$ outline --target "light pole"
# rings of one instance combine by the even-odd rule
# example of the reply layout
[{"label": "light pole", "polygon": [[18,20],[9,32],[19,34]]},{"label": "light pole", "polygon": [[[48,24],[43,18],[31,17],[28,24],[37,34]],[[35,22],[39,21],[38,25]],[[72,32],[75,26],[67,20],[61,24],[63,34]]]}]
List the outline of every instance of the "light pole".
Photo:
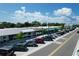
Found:
[{"label": "light pole", "polygon": [[[47,31],[49,32],[49,28],[48,21],[46,21],[47,25]],[[48,13],[46,13],[47,19],[45,20],[48,20]],[[50,33],[48,33],[48,34],[49,34]]]}]

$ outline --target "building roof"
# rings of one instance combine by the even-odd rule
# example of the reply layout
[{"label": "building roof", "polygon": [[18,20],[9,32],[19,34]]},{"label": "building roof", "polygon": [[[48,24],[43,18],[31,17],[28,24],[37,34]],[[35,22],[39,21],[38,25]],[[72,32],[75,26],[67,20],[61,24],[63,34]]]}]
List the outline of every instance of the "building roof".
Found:
[{"label": "building roof", "polygon": [[36,30],[32,29],[29,29],[25,30],[20,31],[24,33],[27,32],[34,32]]},{"label": "building roof", "polygon": [[[26,32],[31,32],[36,31],[40,29],[44,28],[44,29],[48,27],[46,26],[42,26],[44,27],[41,26],[39,27],[29,27],[25,28],[27,27],[23,28],[10,28],[0,29],[0,36],[4,36],[9,35],[17,34],[21,32],[25,33]],[[54,28],[54,26],[52,26],[49,28]]]},{"label": "building roof", "polygon": [[0,36],[4,36],[9,35],[17,34],[21,32],[28,32],[35,31],[33,29],[23,28],[7,28],[5,29],[0,29]]}]

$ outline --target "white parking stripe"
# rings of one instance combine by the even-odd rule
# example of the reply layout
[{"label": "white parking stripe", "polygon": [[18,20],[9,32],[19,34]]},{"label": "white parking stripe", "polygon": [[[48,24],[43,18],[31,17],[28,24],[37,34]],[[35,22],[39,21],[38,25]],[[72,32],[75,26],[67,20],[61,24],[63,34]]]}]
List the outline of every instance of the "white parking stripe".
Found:
[{"label": "white parking stripe", "polygon": [[57,44],[62,44],[62,42],[55,41],[54,43]]},{"label": "white parking stripe", "polygon": [[64,40],[68,38],[62,38]]}]

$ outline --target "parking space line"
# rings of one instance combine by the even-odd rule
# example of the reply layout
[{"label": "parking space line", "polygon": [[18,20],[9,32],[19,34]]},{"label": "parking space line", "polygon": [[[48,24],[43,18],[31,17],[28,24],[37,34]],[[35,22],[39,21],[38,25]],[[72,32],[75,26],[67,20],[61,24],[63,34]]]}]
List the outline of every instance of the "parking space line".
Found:
[{"label": "parking space line", "polygon": [[69,38],[64,38],[63,36],[62,40],[68,39]]},{"label": "parking space line", "polygon": [[62,44],[62,42],[56,41],[53,43],[58,44]]}]

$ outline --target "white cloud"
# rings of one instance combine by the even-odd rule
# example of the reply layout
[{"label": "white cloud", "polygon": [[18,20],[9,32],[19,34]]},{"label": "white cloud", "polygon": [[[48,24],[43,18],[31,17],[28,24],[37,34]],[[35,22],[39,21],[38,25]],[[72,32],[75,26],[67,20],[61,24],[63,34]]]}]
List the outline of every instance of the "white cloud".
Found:
[{"label": "white cloud", "polygon": [[[56,22],[60,23],[63,23],[66,18],[67,20],[67,18],[63,16],[59,17],[58,16],[56,17],[48,17],[49,12],[48,14],[48,12],[44,14],[47,14],[45,15],[44,15],[40,12],[34,11],[36,12],[27,12],[25,9],[25,7],[21,7],[21,9],[20,10],[16,10],[14,13],[12,19],[14,20],[11,22],[16,22],[14,23],[19,22],[23,23],[28,21],[31,22],[36,20],[37,21],[42,22],[40,23],[45,22],[51,22],[51,23],[53,22],[58,23]],[[64,10],[62,7],[63,12],[66,12],[60,15],[70,15],[66,13],[68,13],[68,11],[63,11],[68,8],[64,8]],[[60,14],[58,11],[60,9],[56,10],[58,15],[58,12]],[[47,15],[47,16],[46,17],[46,15]]]},{"label": "white cloud", "polygon": [[70,8],[60,8],[62,9],[58,9],[53,12],[55,14],[53,15],[60,16],[68,16],[72,14],[72,9]]},{"label": "white cloud", "polygon": [[31,22],[36,20],[42,22],[44,22],[47,18],[47,16],[45,16],[40,12],[34,11],[36,12],[26,12],[25,7],[21,7],[21,9],[20,10],[16,10],[13,15],[12,20],[13,18],[14,22],[24,22],[28,21]]},{"label": "white cloud", "polygon": [[66,17],[62,16],[56,16],[58,17],[54,17],[50,19],[51,22],[58,23],[65,23],[65,21]]},{"label": "white cloud", "polygon": [[[1,13],[1,17],[0,17],[1,18],[0,21],[8,21],[8,22],[13,22],[14,23],[20,22],[23,23],[29,21],[29,22],[35,21],[35,20],[40,22],[51,22],[51,23],[54,22],[54,23],[57,23],[58,22],[58,23],[71,23],[70,21],[73,21],[74,23],[79,23],[79,16],[74,16],[74,17],[72,16],[75,19],[73,20],[69,18],[67,16],[69,16],[70,18],[71,14],[72,14],[72,9],[69,8],[61,8],[61,9],[54,10],[54,15],[56,15],[56,17],[50,17],[48,16],[49,15],[49,12],[46,12],[44,15],[41,12],[35,11],[35,12],[28,12],[26,11],[27,9],[24,6],[19,9],[19,10],[16,10],[13,12],[13,14],[10,14],[11,13],[5,12],[4,11]],[[2,17],[2,14],[5,15],[5,16]],[[9,15],[8,15],[9,14]],[[6,16],[7,15],[7,16]],[[2,18],[1,17],[2,17]]]},{"label": "white cloud", "polygon": [[24,12],[25,12],[25,8],[27,7],[24,6],[20,8],[22,9],[21,10]]},{"label": "white cloud", "polygon": [[73,21],[75,24],[79,24],[79,16],[73,16],[74,21],[73,19]]}]

